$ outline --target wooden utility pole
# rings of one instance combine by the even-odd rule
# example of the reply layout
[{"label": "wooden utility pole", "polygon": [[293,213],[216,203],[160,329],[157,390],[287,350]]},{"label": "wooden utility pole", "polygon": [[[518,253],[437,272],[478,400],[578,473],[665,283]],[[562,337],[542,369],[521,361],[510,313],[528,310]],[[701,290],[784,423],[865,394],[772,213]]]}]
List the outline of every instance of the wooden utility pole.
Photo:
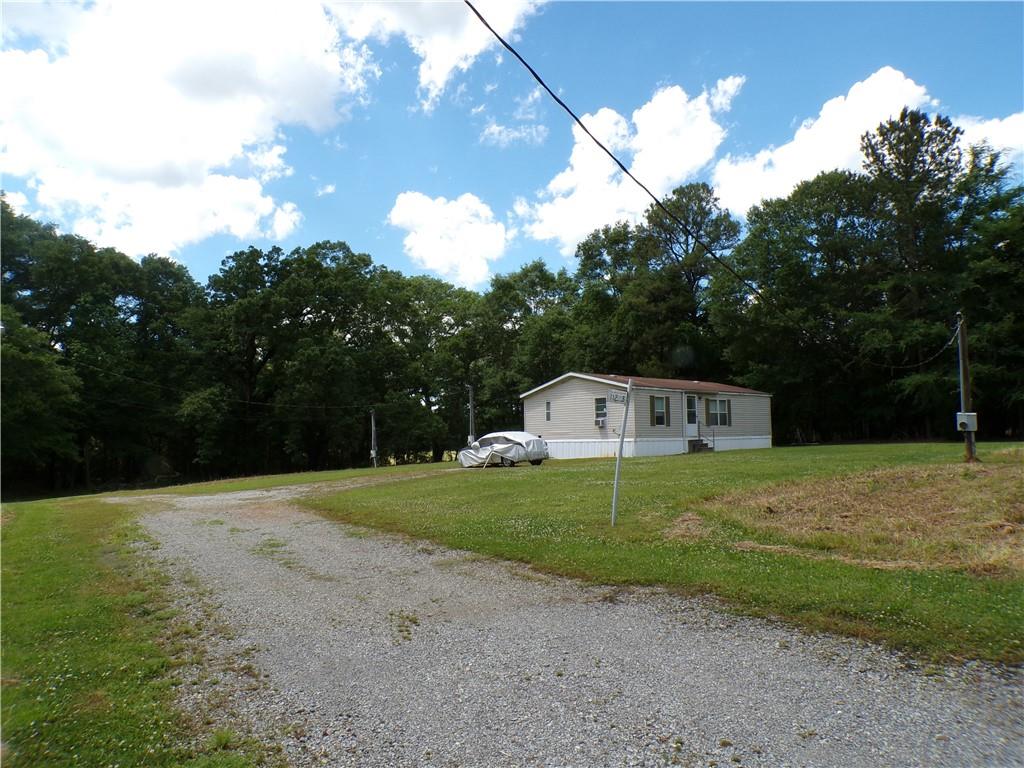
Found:
[{"label": "wooden utility pole", "polygon": [[466,385],[468,390],[469,404],[469,432],[467,445],[471,445],[475,440],[475,418],[474,395],[474,389],[472,385]]},{"label": "wooden utility pole", "polygon": [[[961,413],[965,414],[972,413],[972,402],[968,352],[968,344],[966,332],[966,321],[962,312],[957,312],[958,331],[959,376]],[[968,424],[969,428],[964,430],[965,438],[965,462],[971,462],[977,461],[975,434],[976,425]]]}]

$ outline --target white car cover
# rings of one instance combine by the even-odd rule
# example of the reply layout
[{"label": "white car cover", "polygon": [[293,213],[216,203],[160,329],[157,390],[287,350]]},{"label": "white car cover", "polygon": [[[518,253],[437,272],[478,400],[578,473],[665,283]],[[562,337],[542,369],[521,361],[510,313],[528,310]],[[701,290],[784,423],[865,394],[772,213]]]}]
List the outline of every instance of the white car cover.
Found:
[{"label": "white car cover", "polygon": [[484,467],[490,465],[501,465],[508,466],[527,461],[537,464],[549,457],[547,442],[530,433],[514,431],[489,433],[458,453],[458,458],[463,467]]}]

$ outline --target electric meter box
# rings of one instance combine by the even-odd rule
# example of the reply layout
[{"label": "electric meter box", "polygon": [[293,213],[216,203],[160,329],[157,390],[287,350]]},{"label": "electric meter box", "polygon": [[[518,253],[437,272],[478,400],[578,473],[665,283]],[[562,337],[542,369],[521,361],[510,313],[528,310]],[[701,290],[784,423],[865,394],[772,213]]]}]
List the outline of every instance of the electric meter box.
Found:
[{"label": "electric meter box", "polygon": [[977,432],[977,412],[959,412],[956,414],[957,430],[963,432]]}]

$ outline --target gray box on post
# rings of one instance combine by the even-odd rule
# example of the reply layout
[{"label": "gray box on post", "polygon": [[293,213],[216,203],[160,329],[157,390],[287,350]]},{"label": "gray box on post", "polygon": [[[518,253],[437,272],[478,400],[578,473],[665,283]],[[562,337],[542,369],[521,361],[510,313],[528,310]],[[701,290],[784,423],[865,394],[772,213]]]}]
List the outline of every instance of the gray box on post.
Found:
[{"label": "gray box on post", "polygon": [[959,412],[956,414],[957,430],[963,432],[977,432],[977,412]]}]

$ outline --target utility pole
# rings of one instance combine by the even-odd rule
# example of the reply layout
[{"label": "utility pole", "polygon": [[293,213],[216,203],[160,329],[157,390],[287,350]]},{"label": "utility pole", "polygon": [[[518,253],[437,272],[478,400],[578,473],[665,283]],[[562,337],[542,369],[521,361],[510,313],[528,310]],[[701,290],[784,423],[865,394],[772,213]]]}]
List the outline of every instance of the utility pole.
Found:
[{"label": "utility pole", "polygon": [[965,462],[977,462],[975,437],[976,423],[976,415],[972,411],[972,402],[968,352],[968,345],[966,331],[966,321],[962,312],[957,311],[958,327],[958,345],[960,394],[961,414],[958,414],[958,425],[965,433]]},{"label": "utility pole", "polygon": [[375,419],[375,410],[370,408],[371,428],[371,457],[374,469],[378,467],[378,454],[377,437]]},{"label": "utility pole", "polygon": [[469,404],[469,426],[468,445],[472,445],[475,440],[475,418],[474,395],[474,389],[472,385],[466,385],[468,390]]}]

